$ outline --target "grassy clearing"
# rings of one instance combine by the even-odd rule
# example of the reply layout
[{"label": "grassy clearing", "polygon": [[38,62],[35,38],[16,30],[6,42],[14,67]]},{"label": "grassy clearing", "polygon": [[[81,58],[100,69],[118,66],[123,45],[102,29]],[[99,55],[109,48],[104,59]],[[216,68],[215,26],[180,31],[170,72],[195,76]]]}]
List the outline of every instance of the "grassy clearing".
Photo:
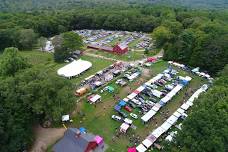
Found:
[{"label": "grassy clearing", "polygon": [[[68,63],[58,63],[54,62],[53,58],[53,54],[44,52],[36,51],[21,51],[20,54],[25,57],[26,57],[29,63],[35,66],[40,65],[38,66],[43,66],[45,71],[52,73],[52,74],[56,74],[57,70],[67,64]],[[87,71],[83,73],[80,77],[74,78],[70,80],[72,83],[76,84],[80,82],[87,77],[97,72],[114,63],[114,62],[108,60],[100,59],[93,57],[86,56],[82,56],[81,59],[89,61],[93,64],[93,67]]]},{"label": "grassy clearing", "polygon": [[[114,99],[113,94],[104,93],[101,94],[102,98],[102,102],[97,104],[96,107],[87,103],[86,99],[79,103],[76,110],[77,114],[73,118],[74,122],[70,125],[73,127],[83,127],[87,128],[89,132],[92,132],[100,135],[104,137],[105,141],[109,146],[108,152],[116,151],[121,152],[125,152],[128,146],[133,146],[129,141],[129,136],[132,134],[139,135],[141,138],[141,142],[153,129],[157,128],[156,121],[158,126],[162,124],[165,121],[163,116],[159,112],[154,118],[156,119],[146,124],[148,125],[143,125],[140,119],[133,122],[137,127],[136,131],[131,129],[130,130],[127,135],[122,135],[117,139],[112,140],[112,138],[115,134],[117,129],[119,129],[120,123],[115,121],[111,119],[111,115],[116,114],[114,111],[114,106],[118,101]],[[174,99],[161,109],[161,112],[166,112],[168,109],[170,115],[181,105],[185,97],[185,93],[190,91],[190,89],[197,89],[202,85],[203,81],[201,78],[197,77],[178,69],[178,70],[182,76],[188,75],[194,77],[188,87],[184,88],[179,94],[179,95],[174,97]],[[113,86],[116,89],[115,92],[121,99],[127,96],[130,92],[138,87],[142,82],[146,82],[148,79],[148,77],[143,76],[135,81],[127,84],[128,86],[121,88],[112,82],[111,81],[109,85]],[[167,63],[162,61],[153,65],[150,69],[150,74],[152,78],[154,76],[162,71],[167,68]],[[85,115],[80,117],[79,112],[83,112]],[[136,109],[135,111],[139,116],[140,116]]]},{"label": "grassy clearing", "polygon": [[119,55],[103,51],[96,50],[90,49],[86,51],[89,53],[90,53],[103,56],[106,57],[115,59],[125,61],[133,61],[141,59],[144,57],[144,52],[139,52],[133,51],[135,52],[129,51],[128,53],[121,55]]}]

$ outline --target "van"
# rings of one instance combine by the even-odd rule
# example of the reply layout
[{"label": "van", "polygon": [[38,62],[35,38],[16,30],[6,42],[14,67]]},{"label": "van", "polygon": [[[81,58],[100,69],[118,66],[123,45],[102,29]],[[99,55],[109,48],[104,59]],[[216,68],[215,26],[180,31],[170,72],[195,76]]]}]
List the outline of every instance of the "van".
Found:
[{"label": "van", "polygon": [[88,90],[89,89],[84,87],[79,89],[77,91],[76,89],[75,96],[81,96],[85,94]]}]

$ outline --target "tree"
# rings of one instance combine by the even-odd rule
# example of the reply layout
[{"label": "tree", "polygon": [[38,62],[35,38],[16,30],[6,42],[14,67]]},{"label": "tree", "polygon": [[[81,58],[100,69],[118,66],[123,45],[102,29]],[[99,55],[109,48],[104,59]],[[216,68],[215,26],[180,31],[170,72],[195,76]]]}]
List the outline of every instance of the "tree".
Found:
[{"label": "tree", "polygon": [[228,140],[227,136],[228,132],[228,94],[227,96],[228,88],[228,82],[227,84],[228,79],[227,75],[228,71],[228,64],[221,73],[221,74],[215,82],[213,87],[208,92],[201,96],[194,102],[195,104],[188,118],[184,122],[182,126],[182,130],[178,131],[177,137],[175,138],[175,142],[169,143],[171,144],[166,145],[164,151],[167,152],[180,152],[184,151],[189,152],[227,152],[227,146]]},{"label": "tree", "polygon": [[155,40],[155,45],[159,48],[163,47],[172,37],[173,35],[169,29],[163,26],[161,26],[157,27],[154,31],[153,34],[152,34],[156,41]]},{"label": "tree", "polygon": [[55,37],[53,41],[53,45],[55,46],[54,58],[56,62],[61,62],[68,58],[71,54],[72,52],[76,50],[80,50],[83,45],[83,43],[81,37],[77,34],[73,32],[67,32]]},{"label": "tree", "polygon": [[15,73],[30,66],[27,62],[25,58],[22,57],[19,53],[17,48],[6,48],[0,60],[0,76],[11,76],[15,75]]},{"label": "tree", "polygon": [[37,35],[33,30],[34,29],[23,29],[19,31],[19,38],[18,36],[19,42],[19,48],[22,49],[32,49],[32,48],[37,41],[38,36]]}]

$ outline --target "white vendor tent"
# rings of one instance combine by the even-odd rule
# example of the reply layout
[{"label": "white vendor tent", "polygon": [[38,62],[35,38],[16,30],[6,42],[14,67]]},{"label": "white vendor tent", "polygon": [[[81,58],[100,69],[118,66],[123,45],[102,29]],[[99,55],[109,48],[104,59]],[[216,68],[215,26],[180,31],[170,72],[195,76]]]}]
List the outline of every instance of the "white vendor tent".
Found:
[{"label": "white vendor tent", "polygon": [[143,147],[143,144],[140,144],[140,145],[136,147],[136,150],[139,152],[143,152],[147,151],[147,149],[144,145]]},{"label": "white vendor tent", "polygon": [[131,92],[131,94],[126,97],[131,100],[132,99],[136,97],[137,95],[137,94],[133,92],[132,94]]},{"label": "white vendor tent", "polygon": [[92,67],[92,63],[91,62],[79,59],[80,60],[75,61],[75,60],[69,64],[59,69],[57,72],[58,75],[61,76],[68,78],[70,78],[78,75]]},{"label": "white vendor tent", "polygon": [[136,89],[136,91],[141,92],[146,88],[144,86],[140,86],[140,87]]},{"label": "white vendor tent", "polygon": [[176,116],[172,115],[165,121],[167,122],[171,124],[171,125],[175,124],[178,119]]},{"label": "white vendor tent", "polygon": [[142,143],[146,148],[148,148],[153,144],[149,139],[145,139]]},{"label": "white vendor tent", "polygon": [[160,98],[162,94],[163,93],[157,90],[152,90],[152,94],[157,97]]},{"label": "white vendor tent", "polygon": [[189,110],[188,109],[190,106],[188,104],[184,103],[185,104],[182,104],[181,108],[185,110]]},{"label": "white vendor tent", "polygon": [[153,135],[157,138],[159,138],[165,131],[163,128],[159,127],[153,131],[152,134]]},{"label": "white vendor tent", "polygon": [[181,114],[182,114],[186,111],[181,108],[180,108],[176,111],[179,112]]},{"label": "white vendor tent", "polygon": [[153,110],[156,112],[159,111],[160,108],[156,106],[153,106],[152,109]]},{"label": "white vendor tent", "polygon": [[174,116],[178,118],[182,116],[181,115],[179,112],[175,111],[173,114]]},{"label": "white vendor tent", "polygon": [[123,123],[120,127],[120,132],[125,133],[126,133],[130,126],[126,123]]},{"label": "white vendor tent", "polygon": [[65,122],[70,120],[70,116],[68,115],[63,115],[62,118],[62,122]]},{"label": "white vendor tent", "polygon": [[165,131],[165,132],[171,128],[172,126],[170,123],[166,122],[164,122],[161,126]]},{"label": "white vendor tent", "polygon": [[153,110],[151,110],[148,112],[143,116],[140,118],[145,122],[147,122],[157,113]]},{"label": "white vendor tent", "polygon": [[101,99],[101,96],[99,95],[94,95],[93,97],[89,99],[90,101],[90,103],[94,103]]}]

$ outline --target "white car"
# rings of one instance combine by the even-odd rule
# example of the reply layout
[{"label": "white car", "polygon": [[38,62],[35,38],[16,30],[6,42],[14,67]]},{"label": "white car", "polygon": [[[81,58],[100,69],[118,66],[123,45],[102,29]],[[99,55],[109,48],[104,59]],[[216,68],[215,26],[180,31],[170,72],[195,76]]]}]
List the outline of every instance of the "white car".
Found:
[{"label": "white car", "polygon": [[116,120],[117,121],[121,121],[122,119],[120,116],[112,115],[112,119]]},{"label": "white car", "polygon": [[135,119],[138,119],[138,116],[136,114],[132,113],[130,113],[130,116]]}]

